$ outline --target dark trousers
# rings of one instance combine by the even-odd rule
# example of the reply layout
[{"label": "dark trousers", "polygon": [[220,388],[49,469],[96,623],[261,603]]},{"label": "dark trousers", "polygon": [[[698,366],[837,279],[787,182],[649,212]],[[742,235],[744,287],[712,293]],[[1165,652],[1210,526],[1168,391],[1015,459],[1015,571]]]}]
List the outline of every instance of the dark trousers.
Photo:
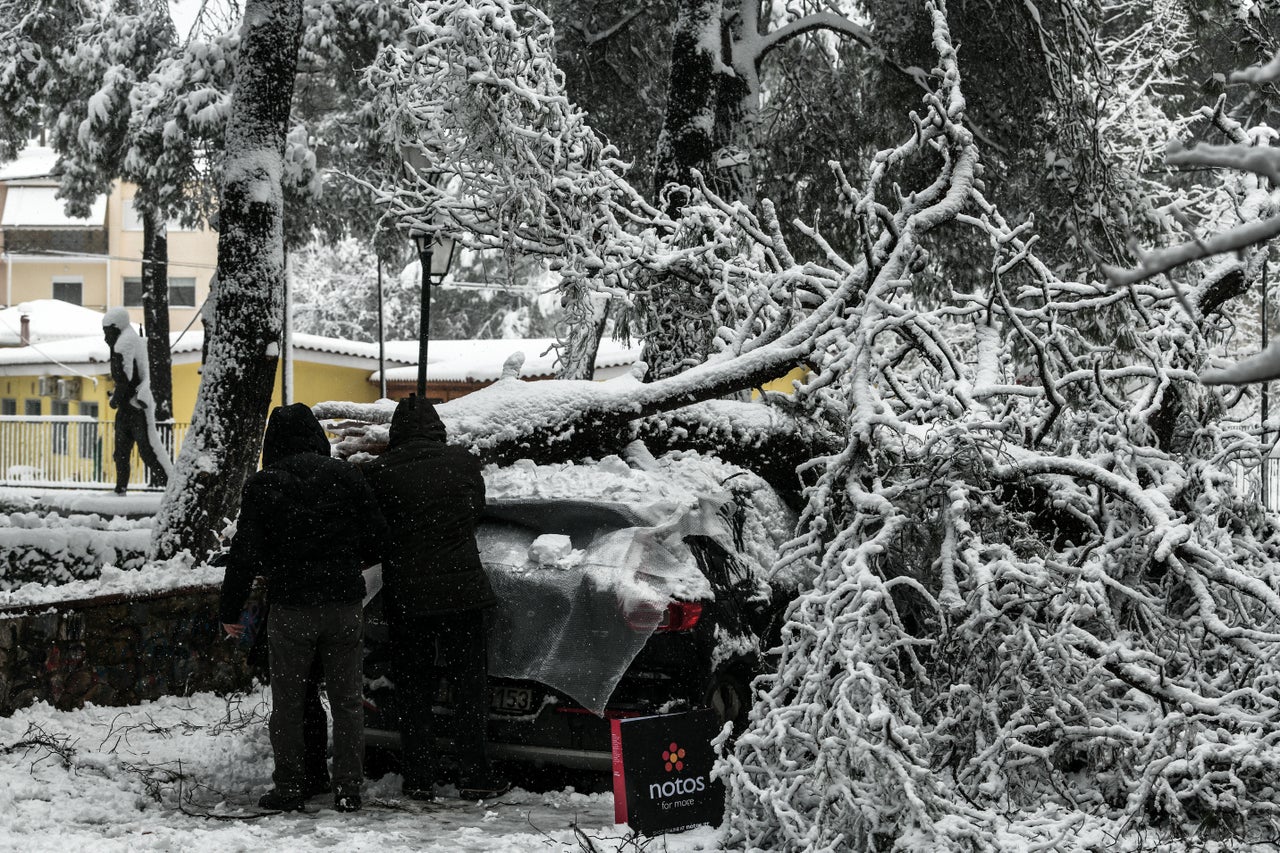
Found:
[{"label": "dark trousers", "polygon": [[126,489],[130,476],[130,458],[134,445],[137,445],[140,457],[150,472],[152,485],[163,487],[167,485],[167,475],[158,458],[156,450],[152,445],[144,410],[136,408],[130,402],[120,404],[116,414],[113,459],[115,464],[117,489]]},{"label": "dark trousers", "polygon": [[[321,702],[319,685],[323,678],[323,668],[318,658],[314,662],[306,684],[303,725],[305,775],[307,788],[329,782],[329,775],[327,762],[328,748],[328,718]],[[253,642],[248,655],[248,661],[252,674],[265,683],[270,684],[269,652],[267,639],[270,611],[269,604],[264,598],[259,612],[261,620],[253,637]]]},{"label": "dark trousers", "polygon": [[434,741],[432,709],[441,677],[447,678],[453,686],[455,717],[455,744],[459,756],[460,784],[488,779],[490,771],[487,749],[487,725],[490,690],[487,675],[487,644],[484,609],[424,617],[404,618],[388,614],[393,650],[393,671],[400,714],[404,787],[429,789],[437,777],[438,756]]},{"label": "dark trousers", "polygon": [[[307,746],[315,743],[314,733],[306,730],[317,725],[314,717],[307,719],[308,694],[315,689],[314,666],[321,666],[333,721],[333,783],[335,791],[358,790],[363,778],[363,683],[362,604],[358,602],[295,608],[273,605],[269,622],[271,682],[273,704],[269,729],[275,761],[273,780],[277,787],[293,791],[303,791],[311,769]],[[323,709],[318,724],[323,727]]]}]

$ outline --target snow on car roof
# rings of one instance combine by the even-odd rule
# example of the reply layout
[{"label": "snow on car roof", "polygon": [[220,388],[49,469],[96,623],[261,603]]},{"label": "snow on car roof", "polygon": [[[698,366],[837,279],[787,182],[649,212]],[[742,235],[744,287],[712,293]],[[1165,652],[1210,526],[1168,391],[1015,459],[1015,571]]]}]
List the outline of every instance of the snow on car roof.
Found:
[{"label": "snow on car roof", "polygon": [[601,459],[539,465],[530,460],[519,460],[507,466],[487,465],[484,471],[487,499],[496,502],[568,500],[578,504],[593,502],[622,508],[649,524],[657,525],[683,519],[689,533],[701,533],[723,540],[728,531],[718,529],[710,516],[732,496],[745,505],[740,543],[721,542],[748,557],[758,571],[770,571],[782,542],[791,535],[796,517],[770,485],[757,475],[712,456],[691,451],[674,451],[655,458],[638,441],[626,450],[631,463],[616,455]]},{"label": "snow on car roof", "polygon": [[701,495],[721,491],[719,481],[700,461],[707,457],[693,457],[683,460],[689,471],[682,474],[677,462],[654,460],[657,467],[647,470],[633,467],[618,456],[608,456],[598,461],[538,465],[528,458],[504,467],[490,465],[484,470],[488,497],[491,501],[513,500],[560,499],[588,500],[625,506],[650,523],[657,523],[679,507],[695,504]]}]

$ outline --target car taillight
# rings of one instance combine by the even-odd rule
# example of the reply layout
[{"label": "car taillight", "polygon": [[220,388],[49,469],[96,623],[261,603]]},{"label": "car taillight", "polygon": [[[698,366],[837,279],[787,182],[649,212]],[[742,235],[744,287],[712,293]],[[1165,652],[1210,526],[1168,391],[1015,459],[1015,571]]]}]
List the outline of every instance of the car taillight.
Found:
[{"label": "car taillight", "polygon": [[678,632],[692,630],[697,624],[702,614],[703,604],[695,602],[672,602],[668,606],[661,620],[655,630],[661,632]]},{"label": "car taillight", "polygon": [[688,602],[672,602],[662,609],[660,604],[648,601],[629,604],[620,604],[620,608],[629,627],[638,632],[656,631],[661,632],[679,632],[693,629],[698,624],[704,606],[700,603]]}]

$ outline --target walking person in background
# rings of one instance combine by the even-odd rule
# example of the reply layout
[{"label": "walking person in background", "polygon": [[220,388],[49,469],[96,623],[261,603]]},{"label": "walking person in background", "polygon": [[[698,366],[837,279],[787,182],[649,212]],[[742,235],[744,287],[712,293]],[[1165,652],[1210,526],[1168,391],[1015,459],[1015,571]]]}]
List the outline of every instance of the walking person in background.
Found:
[{"label": "walking person in background", "polygon": [[129,480],[131,455],[135,444],[144,463],[151,473],[151,484],[164,489],[172,472],[172,463],[158,433],[155,422],[155,406],[150,387],[148,363],[145,344],[133,327],[126,309],[117,306],[106,312],[102,321],[105,340],[110,350],[110,372],[114,385],[109,401],[110,407],[116,410],[113,456],[116,472],[116,493],[122,495],[126,493]]},{"label": "walking person in background", "polygon": [[390,531],[383,563],[383,596],[393,649],[393,674],[400,702],[405,795],[417,800],[431,800],[439,762],[433,739],[433,703],[441,674],[454,683],[460,797],[487,800],[505,793],[510,785],[495,775],[487,754],[488,684],[485,615],[497,601],[479,558],[474,532],[485,504],[485,487],[478,459],[460,447],[447,445],[445,428],[432,404],[413,395],[398,404],[390,425],[390,448],[366,467],[365,476],[372,486]]},{"label": "walking person in background", "polygon": [[307,770],[304,732],[308,686],[317,661],[322,669],[333,721],[333,787],[335,808],[342,812],[360,809],[363,774],[363,568],[378,561],[387,530],[373,494],[356,467],[332,458],[324,430],[307,405],[295,404],[273,409],[263,442],[263,468],[247,481],[222,588],[219,614],[229,636],[240,636],[239,619],[255,575],[265,577],[271,606],[268,631],[273,709],[268,727],[274,756],[273,789],[259,799],[260,807],[285,811],[302,810],[307,800]]}]

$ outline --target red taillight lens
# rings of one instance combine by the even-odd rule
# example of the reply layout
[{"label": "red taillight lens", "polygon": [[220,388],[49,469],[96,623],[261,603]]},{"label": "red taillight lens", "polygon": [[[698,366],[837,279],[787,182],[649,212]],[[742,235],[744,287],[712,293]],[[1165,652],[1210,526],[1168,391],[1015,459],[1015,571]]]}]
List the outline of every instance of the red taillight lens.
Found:
[{"label": "red taillight lens", "polygon": [[702,614],[703,604],[694,602],[671,602],[662,611],[657,610],[660,605],[649,602],[642,602],[628,607],[620,605],[625,619],[630,628],[638,632],[645,632],[651,630],[659,632],[679,632],[691,630],[696,626]]},{"label": "red taillight lens", "polygon": [[661,620],[655,630],[662,632],[676,632],[692,630],[697,624],[702,614],[703,604],[695,602],[672,602],[667,608]]}]

